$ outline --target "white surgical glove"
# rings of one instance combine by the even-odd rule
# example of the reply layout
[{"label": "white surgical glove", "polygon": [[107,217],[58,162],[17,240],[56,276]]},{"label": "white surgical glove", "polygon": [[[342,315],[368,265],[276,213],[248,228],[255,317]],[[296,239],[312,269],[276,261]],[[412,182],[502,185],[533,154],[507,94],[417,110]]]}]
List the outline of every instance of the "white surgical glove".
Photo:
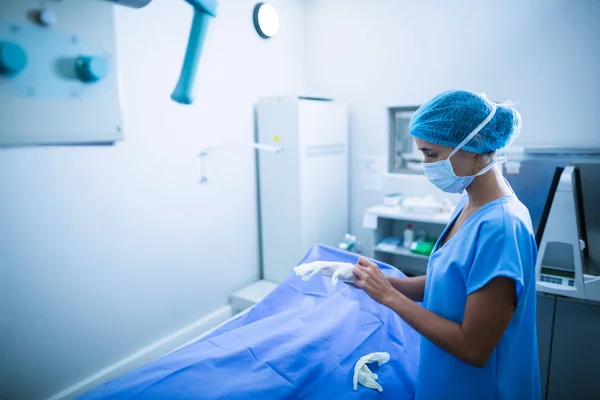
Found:
[{"label": "white surgical glove", "polygon": [[354,266],[353,264],[347,263],[335,262],[317,261],[315,262],[302,264],[294,268],[294,270],[298,276],[302,276],[303,281],[307,281],[312,278],[315,274],[320,272],[324,276],[331,277],[332,282],[335,286],[339,280],[346,282],[356,282],[352,271]]},{"label": "white surgical glove", "polygon": [[377,374],[372,373],[366,364],[376,362],[380,365],[387,363],[389,361],[390,357],[389,353],[385,352],[375,352],[361,357],[355,365],[353,379],[353,389],[356,391],[358,387],[358,383],[368,388],[375,389],[382,393],[383,389],[376,381],[378,378]]}]

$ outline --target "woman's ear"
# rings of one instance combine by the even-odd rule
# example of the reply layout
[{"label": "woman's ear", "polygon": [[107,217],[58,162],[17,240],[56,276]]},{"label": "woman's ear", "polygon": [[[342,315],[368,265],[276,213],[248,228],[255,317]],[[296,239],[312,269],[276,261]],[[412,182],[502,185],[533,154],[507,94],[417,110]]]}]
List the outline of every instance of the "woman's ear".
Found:
[{"label": "woman's ear", "polygon": [[480,147],[482,143],[482,136],[478,133],[473,137],[469,143],[469,145],[477,147]]},{"label": "woman's ear", "polygon": [[[478,147],[480,146],[482,141],[482,137],[480,134],[476,134],[468,143],[468,145],[474,147]],[[477,159],[479,155],[478,153],[472,152],[468,152],[471,156],[472,159]]]}]

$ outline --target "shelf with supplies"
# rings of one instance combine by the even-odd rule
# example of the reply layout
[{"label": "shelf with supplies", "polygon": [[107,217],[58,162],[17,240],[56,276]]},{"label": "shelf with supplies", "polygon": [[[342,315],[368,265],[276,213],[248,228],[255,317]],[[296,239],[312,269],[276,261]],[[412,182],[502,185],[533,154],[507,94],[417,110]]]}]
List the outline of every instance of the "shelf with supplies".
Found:
[{"label": "shelf with supplies", "polygon": [[[363,219],[363,228],[372,230],[372,246],[374,258],[393,265],[406,274],[412,276],[425,274],[429,257],[433,244],[442,233],[446,226],[450,222],[452,215],[451,211],[436,213],[416,213],[407,211],[400,206],[377,205],[366,209]],[[412,231],[413,241],[412,245],[404,246],[404,234],[407,227]]]},{"label": "shelf with supplies", "polygon": [[384,247],[380,245],[376,245],[374,249],[375,252],[386,253],[393,255],[413,257],[428,260],[429,256],[416,253],[413,252],[409,249],[402,247],[398,247],[392,248]]},{"label": "shelf with supplies", "polygon": [[452,213],[448,212],[433,214],[425,214],[406,212],[399,206],[376,205],[366,210],[363,220],[363,227],[367,229],[377,229],[377,220],[380,218],[390,219],[411,222],[422,222],[426,223],[447,225],[450,221]]}]

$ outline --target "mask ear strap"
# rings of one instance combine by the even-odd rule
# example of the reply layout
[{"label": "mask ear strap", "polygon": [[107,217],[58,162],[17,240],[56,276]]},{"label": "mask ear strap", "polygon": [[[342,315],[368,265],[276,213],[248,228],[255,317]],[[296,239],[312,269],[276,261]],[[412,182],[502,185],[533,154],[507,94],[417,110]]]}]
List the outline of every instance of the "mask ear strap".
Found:
[{"label": "mask ear strap", "polygon": [[484,174],[490,170],[493,167],[498,164],[499,164],[503,163],[507,161],[507,158],[505,157],[500,157],[496,159],[495,159],[492,161],[485,167],[479,172],[474,176],[479,176]]},{"label": "mask ear strap", "polygon": [[494,103],[492,103],[492,110],[488,116],[454,149],[449,156],[448,159],[451,157],[465,145],[477,134],[491,121],[495,114],[498,106]]}]

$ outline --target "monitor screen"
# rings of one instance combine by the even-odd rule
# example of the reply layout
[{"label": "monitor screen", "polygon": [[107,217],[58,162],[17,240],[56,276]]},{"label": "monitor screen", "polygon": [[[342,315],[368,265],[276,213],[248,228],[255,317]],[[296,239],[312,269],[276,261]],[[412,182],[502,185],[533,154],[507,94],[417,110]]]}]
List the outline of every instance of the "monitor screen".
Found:
[{"label": "monitor screen", "polygon": [[580,238],[586,243],[583,253],[586,273],[594,275],[600,275],[600,206],[600,162],[588,162],[568,161],[556,159],[529,159],[521,162],[520,170],[515,174],[507,173],[504,167],[503,172],[505,177],[523,204],[528,208],[532,221],[537,243],[539,248],[550,208],[562,170],[570,163],[575,167],[575,178],[576,206],[579,219]]},{"label": "monitor screen", "polygon": [[522,203],[528,208],[531,218],[538,245],[539,246],[552,199],[562,170],[566,165],[565,161],[551,160],[528,160],[522,161],[518,173],[508,173],[504,167],[503,172],[505,177]]}]

